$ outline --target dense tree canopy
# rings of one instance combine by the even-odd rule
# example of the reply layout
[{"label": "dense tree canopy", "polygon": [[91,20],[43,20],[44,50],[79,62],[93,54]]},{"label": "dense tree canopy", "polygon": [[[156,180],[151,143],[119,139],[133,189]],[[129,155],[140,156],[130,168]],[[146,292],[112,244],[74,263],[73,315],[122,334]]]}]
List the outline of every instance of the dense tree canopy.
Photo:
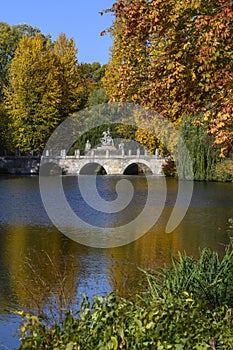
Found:
[{"label": "dense tree canopy", "polygon": [[81,82],[81,86],[83,87],[82,100],[82,108],[88,107],[97,104],[104,103],[108,101],[108,97],[102,85],[102,79],[105,74],[106,65],[101,66],[97,61],[92,63],[83,63],[79,65],[79,69]]},{"label": "dense tree canopy", "polygon": [[221,146],[223,156],[233,148],[233,59],[233,45],[232,41],[233,29],[233,6],[229,0],[180,0],[176,1],[146,0],[122,0],[115,2],[112,9],[115,16],[115,20],[110,31],[114,39],[112,50],[112,57],[106,72],[105,86],[112,101],[133,101],[153,109],[177,123],[186,115],[197,115],[203,113],[205,122],[207,122],[207,131],[215,135],[214,143]]},{"label": "dense tree canopy", "polygon": [[[0,102],[3,98],[3,86],[7,84],[8,72],[9,67],[11,61],[14,56],[15,51],[22,37],[26,36],[33,37],[37,34],[41,34],[40,29],[27,24],[20,24],[13,26],[11,26],[4,22],[0,22]],[[49,40],[49,36],[44,36],[45,40]]]},{"label": "dense tree canopy", "polygon": [[49,41],[45,47],[42,35],[36,35],[35,38],[23,37],[13,59],[9,71],[9,85],[5,88],[6,106],[9,117],[9,125],[12,135],[12,141],[16,148],[20,148],[21,151],[40,150],[45,139],[58,123],[59,119],[59,112],[58,107],[61,100],[61,90],[58,79],[58,64],[56,55],[51,49]]},{"label": "dense tree canopy", "polygon": [[[61,122],[66,118],[72,113],[79,109],[81,102],[80,94],[84,88],[80,83],[80,77],[78,64],[77,57],[77,50],[73,39],[68,40],[65,34],[61,34],[58,38],[54,43],[54,50],[52,50],[56,57],[57,61],[58,77],[58,81],[60,88],[61,94],[60,99],[61,97],[59,108],[59,116]],[[54,65],[52,63],[51,68],[52,69]]]},{"label": "dense tree canopy", "polygon": [[[42,34],[40,29],[38,27],[34,27],[30,25],[25,23],[22,23],[20,24],[15,25],[11,28],[14,28],[18,33],[20,39],[24,36],[34,37],[37,34]],[[45,38],[49,39],[50,37],[49,35]]]},{"label": "dense tree canopy", "polygon": [[23,152],[32,150],[37,151],[43,149],[44,144],[55,127],[71,113],[78,109],[79,99],[79,89],[78,68],[75,45],[72,39],[68,40],[64,34],[61,34],[52,47],[50,40],[44,42],[44,37],[40,34],[36,34],[35,38],[26,36],[22,38],[11,62],[9,70],[9,83],[5,90],[5,103],[9,118],[9,128],[11,132],[13,144]]},{"label": "dense tree canopy", "polygon": [[2,92],[4,84],[6,84],[9,65],[18,44],[18,38],[19,38],[17,30],[10,26],[6,23],[2,22],[0,22],[0,102],[3,98],[3,92]]},{"label": "dense tree canopy", "polygon": [[53,42],[50,35],[44,35],[39,28],[26,24],[20,24],[11,26],[6,23],[0,22],[0,151],[2,155],[7,150],[12,152],[19,148],[21,152],[36,151],[43,149],[44,144],[56,126],[71,114],[88,106],[109,101],[108,97],[102,85],[101,80],[105,73],[105,66],[101,66],[98,62],[78,64],[76,47],[73,39],[67,39],[66,35],[62,34]]}]

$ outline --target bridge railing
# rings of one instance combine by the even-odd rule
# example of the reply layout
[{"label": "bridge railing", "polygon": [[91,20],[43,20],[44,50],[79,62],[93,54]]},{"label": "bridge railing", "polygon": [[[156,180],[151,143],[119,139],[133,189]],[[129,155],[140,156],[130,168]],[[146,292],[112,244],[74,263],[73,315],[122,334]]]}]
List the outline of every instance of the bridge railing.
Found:
[{"label": "bridge railing", "polygon": [[75,150],[74,155],[67,155],[66,150],[61,150],[59,154],[56,151],[56,155],[52,150],[46,150],[45,156],[42,157],[44,158],[62,159],[60,158],[68,159],[83,159],[104,158],[141,158],[139,157],[145,158],[145,157],[157,159],[161,159],[160,155],[156,151],[154,155],[150,153],[145,148],[143,151],[139,148],[135,150],[130,149],[126,150],[125,149],[117,150],[106,149],[108,148],[99,150],[93,149],[89,151],[85,154],[81,154],[80,150]]}]

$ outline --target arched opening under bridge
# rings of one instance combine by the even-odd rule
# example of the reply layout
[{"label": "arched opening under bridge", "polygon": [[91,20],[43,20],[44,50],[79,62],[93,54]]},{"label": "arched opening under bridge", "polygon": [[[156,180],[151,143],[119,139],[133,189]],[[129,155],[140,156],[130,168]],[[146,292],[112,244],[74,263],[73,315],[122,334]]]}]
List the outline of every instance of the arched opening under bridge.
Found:
[{"label": "arched opening under bridge", "polygon": [[102,166],[98,163],[89,163],[85,165],[81,168],[81,169],[79,173],[81,175],[106,175],[107,173],[103,166]]},{"label": "arched opening under bridge", "polygon": [[138,163],[134,162],[135,163],[132,163],[126,167],[123,173],[125,175],[151,175],[153,174],[151,170],[147,165],[142,163]]}]

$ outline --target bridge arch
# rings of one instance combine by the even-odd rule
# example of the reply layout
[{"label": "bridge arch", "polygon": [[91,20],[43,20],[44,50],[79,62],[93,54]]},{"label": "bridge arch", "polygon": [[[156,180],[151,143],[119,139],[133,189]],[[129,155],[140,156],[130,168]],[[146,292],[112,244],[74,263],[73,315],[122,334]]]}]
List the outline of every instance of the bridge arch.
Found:
[{"label": "bridge arch", "polygon": [[97,174],[102,175],[106,175],[107,173],[107,172],[103,165],[100,164],[96,162],[89,162],[86,164],[80,169],[79,174],[82,175],[95,175]]},{"label": "bridge arch", "polygon": [[124,165],[124,168],[122,172],[123,175],[129,175],[146,174],[153,174],[153,172],[151,168],[150,162],[140,159],[132,159]]}]

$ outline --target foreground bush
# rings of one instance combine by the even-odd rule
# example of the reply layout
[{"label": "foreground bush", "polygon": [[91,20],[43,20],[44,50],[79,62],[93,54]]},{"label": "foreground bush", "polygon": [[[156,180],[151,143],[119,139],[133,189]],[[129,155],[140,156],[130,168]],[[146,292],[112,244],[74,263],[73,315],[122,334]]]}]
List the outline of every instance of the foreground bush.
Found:
[{"label": "foreground bush", "polygon": [[225,159],[218,163],[217,163],[215,168],[216,180],[221,181],[229,181],[233,182],[233,160],[231,159]]},{"label": "foreground bush", "polygon": [[181,254],[177,259],[173,259],[173,265],[171,269],[165,269],[158,273],[152,274],[146,273],[148,282],[146,289],[132,301],[124,299],[112,294],[96,298],[91,305],[85,296],[79,311],[76,316],[68,312],[62,324],[55,323],[49,328],[43,319],[22,312],[23,322],[20,328],[21,334],[21,345],[18,349],[53,349],[104,350],[133,349],[137,350],[149,349],[153,350],[172,349],[195,349],[199,350],[210,349],[233,349],[233,251],[231,243],[227,249],[224,258],[220,260],[217,254],[207,249],[203,250],[198,261]]}]

